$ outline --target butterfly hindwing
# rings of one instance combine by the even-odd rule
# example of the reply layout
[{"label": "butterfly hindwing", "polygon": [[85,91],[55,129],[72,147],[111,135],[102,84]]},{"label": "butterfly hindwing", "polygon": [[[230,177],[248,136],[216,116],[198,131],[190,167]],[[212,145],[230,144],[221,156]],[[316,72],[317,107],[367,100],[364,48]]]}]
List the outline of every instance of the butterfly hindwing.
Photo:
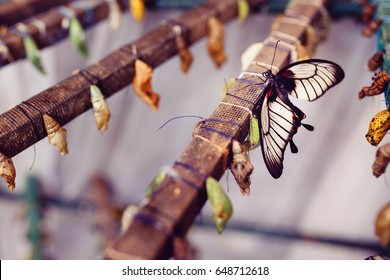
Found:
[{"label": "butterfly hindwing", "polygon": [[281,176],[283,169],[284,152],[295,130],[295,119],[293,110],[288,106],[277,96],[272,102],[268,98],[265,94],[260,113],[261,125],[260,130],[262,151],[266,166],[270,173],[274,178],[278,178]]},{"label": "butterfly hindwing", "polygon": [[278,82],[283,83],[285,87],[290,93],[290,95],[300,99],[311,101],[315,100],[323,95],[327,90],[340,82],[344,77],[344,72],[340,66],[330,61],[319,59],[311,59],[293,63],[285,67],[278,72],[276,76]]}]

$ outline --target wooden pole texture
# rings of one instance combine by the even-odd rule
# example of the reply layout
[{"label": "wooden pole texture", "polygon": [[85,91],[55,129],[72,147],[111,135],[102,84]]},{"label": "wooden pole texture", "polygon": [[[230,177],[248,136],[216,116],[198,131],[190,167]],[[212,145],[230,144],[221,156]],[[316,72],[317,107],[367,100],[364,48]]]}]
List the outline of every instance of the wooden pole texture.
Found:
[{"label": "wooden pole texture", "polygon": [[[25,20],[22,23],[24,27],[22,32],[18,29],[19,23],[1,31],[0,32],[0,46],[8,51],[7,55],[0,53],[0,67],[26,57],[23,41],[24,33],[30,35],[36,43],[39,49],[52,45],[68,36],[68,28],[64,29],[62,22],[69,12],[74,14],[84,28],[88,28],[105,19],[109,17],[109,3],[105,0],[84,0],[82,1],[75,1],[66,5],[58,5],[59,7],[53,8],[48,11]],[[116,0],[122,11],[128,8],[128,0]],[[71,2],[69,0],[61,2]]]},{"label": "wooden pole texture", "polygon": [[64,5],[72,1],[73,0],[25,0],[23,1],[11,2],[0,5],[0,25],[9,26],[33,16],[49,9],[57,6]]},{"label": "wooden pole texture", "polygon": [[[136,214],[130,226],[105,252],[105,259],[165,259],[171,256],[173,249],[173,237],[184,236],[198,214],[206,200],[205,179],[210,176],[220,180],[228,165],[232,139],[242,140],[246,137],[249,127],[249,110],[253,110],[263,93],[264,88],[259,85],[259,78],[248,73],[261,73],[270,68],[276,42],[279,38],[282,41],[278,47],[278,54],[275,58],[273,65],[280,69],[289,62],[291,49],[280,46],[288,44],[294,46],[299,41],[304,42],[307,28],[317,18],[324,1],[315,1],[297,0],[291,2],[277,28],[272,32],[265,42],[264,46],[251,64],[236,81],[226,96],[203,125],[195,129],[193,139],[173,165],[173,172],[167,175],[165,179],[147,203]],[[236,1],[223,1],[227,8],[235,9]],[[210,14],[202,13],[207,19]]]}]

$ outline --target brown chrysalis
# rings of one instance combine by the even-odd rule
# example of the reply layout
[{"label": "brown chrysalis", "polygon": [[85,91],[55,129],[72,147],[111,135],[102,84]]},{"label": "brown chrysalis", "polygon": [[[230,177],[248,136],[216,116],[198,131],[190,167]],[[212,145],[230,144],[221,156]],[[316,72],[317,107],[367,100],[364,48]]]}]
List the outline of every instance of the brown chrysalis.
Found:
[{"label": "brown chrysalis", "polygon": [[377,149],[376,156],[374,163],[372,167],[373,171],[373,176],[378,177],[384,173],[388,164],[390,161],[390,143],[387,143]]},{"label": "brown chrysalis", "polygon": [[45,127],[47,134],[49,143],[53,145],[60,153],[63,156],[67,154],[68,153],[67,144],[66,133],[66,129],[62,128],[58,122],[48,115],[47,114],[43,114],[43,118]]},{"label": "brown chrysalis", "polygon": [[181,63],[181,69],[185,74],[188,73],[189,69],[192,64],[193,60],[193,57],[189,49],[185,40],[181,34],[181,27],[179,26],[174,26],[173,29],[176,35],[175,39],[176,43],[176,45]]},{"label": "brown chrysalis", "polygon": [[250,187],[251,181],[250,176],[252,173],[254,168],[250,161],[247,153],[241,145],[237,140],[233,140],[232,145],[232,161],[230,165],[230,169],[236,181],[240,188],[241,194],[248,196],[250,195]]},{"label": "brown chrysalis", "polygon": [[384,58],[385,50],[379,50],[369,59],[368,63],[368,67],[370,71],[374,71],[382,65],[384,61]]},{"label": "brown chrysalis", "polygon": [[381,70],[381,71],[376,72],[373,78],[372,77],[373,82],[371,86],[369,87],[363,87],[361,91],[359,93],[357,98],[362,99],[366,96],[372,96],[377,95],[383,92],[385,89],[390,79],[390,78],[386,71],[385,70]]},{"label": "brown chrysalis", "polygon": [[153,75],[153,71],[151,67],[140,59],[135,60],[135,73],[133,81],[133,88],[136,94],[147,104],[152,107],[153,111],[157,111],[159,106],[159,101],[160,97],[157,93],[153,91],[151,84],[151,80]]},{"label": "brown chrysalis", "polygon": [[379,28],[383,22],[383,19],[379,18],[374,20],[373,20],[368,23],[362,31],[362,34],[367,37],[371,37]]},{"label": "brown chrysalis", "polygon": [[16,170],[15,169],[12,159],[8,157],[1,153],[0,154],[0,175],[8,185],[8,190],[13,191],[15,187]]},{"label": "brown chrysalis", "polygon": [[208,33],[208,48],[210,55],[214,62],[217,68],[219,68],[226,62],[227,58],[227,56],[224,50],[224,28],[223,24],[220,20],[215,17],[210,17],[207,23]]}]

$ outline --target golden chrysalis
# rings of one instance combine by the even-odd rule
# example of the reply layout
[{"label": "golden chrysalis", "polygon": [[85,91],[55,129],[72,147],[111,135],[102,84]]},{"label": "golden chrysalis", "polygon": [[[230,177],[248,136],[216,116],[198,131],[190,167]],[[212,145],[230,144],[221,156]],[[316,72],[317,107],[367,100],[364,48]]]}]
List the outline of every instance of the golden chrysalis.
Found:
[{"label": "golden chrysalis", "polygon": [[390,203],[389,203],[383,207],[379,212],[376,219],[375,226],[375,232],[379,239],[380,239],[380,243],[382,246],[384,248],[390,245]]},{"label": "golden chrysalis", "polygon": [[62,128],[58,122],[48,115],[47,114],[43,114],[43,118],[45,127],[47,134],[49,143],[53,145],[59,152],[62,156],[66,155],[68,153],[67,144],[66,133],[66,129]]},{"label": "golden chrysalis", "polygon": [[388,164],[390,161],[390,143],[387,143],[377,149],[376,156],[374,163],[372,167],[373,171],[373,176],[378,177],[384,173]]},{"label": "golden chrysalis", "polygon": [[117,1],[115,0],[106,0],[108,1],[109,11],[109,21],[110,27],[114,30],[116,30],[120,28],[122,17],[122,12],[120,7]]},{"label": "golden chrysalis", "polygon": [[1,153],[0,154],[0,175],[8,185],[8,190],[13,191],[15,187],[16,170],[13,163],[12,159],[8,157]]},{"label": "golden chrysalis", "polygon": [[101,131],[105,131],[107,129],[109,120],[110,118],[110,111],[106,101],[102,93],[99,88],[95,85],[90,85],[91,102],[94,110],[94,114],[97,128]]},{"label": "golden chrysalis", "polygon": [[385,109],[374,116],[370,122],[368,131],[365,137],[370,144],[374,146],[377,146],[381,141],[387,133],[387,132],[390,128],[390,111],[386,109]]},{"label": "golden chrysalis", "polygon": [[241,194],[248,196],[250,195],[250,189],[251,181],[250,176],[252,173],[254,168],[250,161],[247,153],[241,145],[237,140],[233,140],[232,145],[232,161],[230,165],[230,169],[236,181],[240,188]]},{"label": "golden chrysalis", "polygon": [[135,20],[140,21],[141,21],[144,19],[145,15],[145,4],[143,0],[129,0],[129,4],[130,10]]},{"label": "golden chrysalis", "polygon": [[213,60],[217,68],[219,68],[226,62],[227,58],[227,56],[224,50],[224,28],[223,24],[220,20],[215,17],[210,17],[207,23],[208,31],[208,47],[209,53]]},{"label": "golden chrysalis", "polygon": [[211,177],[206,178],[206,187],[208,199],[211,205],[213,212],[212,219],[214,222],[218,233],[221,234],[225,227],[232,214],[233,210],[230,200],[223,190],[218,181]]},{"label": "golden chrysalis", "polygon": [[158,110],[160,97],[157,93],[153,91],[151,84],[151,80],[153,75],[153,71],[151,67],[147,64],[141,60],[137,59],[135,63],[135,73],[133,81],[133,88],[136,94],[147,104],[152,107],[154,111]]}]

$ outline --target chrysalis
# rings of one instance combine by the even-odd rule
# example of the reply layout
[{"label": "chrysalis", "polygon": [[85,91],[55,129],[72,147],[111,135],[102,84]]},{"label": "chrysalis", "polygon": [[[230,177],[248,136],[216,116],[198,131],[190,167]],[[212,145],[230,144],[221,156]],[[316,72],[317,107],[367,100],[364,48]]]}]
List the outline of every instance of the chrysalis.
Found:
[{"label": "chrysalis", "polygon": [[221,67],[226,61],[227,60],[227,56],[224,51],[224,28],[223,24],[220,20],[215,17],[210,17],[207,23],[208,29],[208,48],[210,55],[212,58],[217,68]]},{"label": "chrysalis", "polygon": [[376,72],[373,78],[373,82],[371,86],[369,87],[363,87],[361,91],[360,91],[358,95],[359,99],[361,99],[365,97],[366,96],[372,96],[377,95],[383,92],[388,84],[390,78],[386,71],[384,70]]},{"label": "chrysalis", "polygon": [[310,59],[311,57],[306,47],[304,46],[299,42],[297,42],[295,46],[296,47],[297,55],[297,59],[298,61]]},{"label": "chrysalis", "polygon": [[372,167],[373,171],[373,176],[378,177],[384,173],[388,164],[390,161],[390,143],[387,143],[377,149],[376,156],[374,163]]},{"label": "chrysalis", "polygon": [[315,29],[310,25],[306,28],[306,40],[305,47],[307,52],[310,57],[313,57],[318,45],[319,40],[318,35]]},{"label": "chrysalis", "polygon": [[221,90],[220,95],[221,100],[223,99],[230,90],[234,83],[235,83],[236,79],[235,78],[231,78],[227,80],[224,84]]},{"label": "chrysalis", "polygon": [[371,37],[379,28],[383,22],[383,19],[379,18],[374,20],[373,20],[367,24],[365,28],[362,30],[362,34],[367,37]]},{"label": "chrysalis", "polygon": [[145,15],[145,4],[143,0],[129,0],[129,4],[130,10],[135,20],[140,21],[141,21],[144,19]]},{"label": "chrysalis", "polygon": [[152,107],[154,111],[158,110],[159,104],[159,100],[160,98],[158,94],[154,92],[151,86],[151,82],[153,71],[151,67],[141,60],[137,59],[135,63],[135,73],[133,81],[133,88],[136,94],[147,104]]},{"label": "chrysalis", "polygon": [[211,205],[213,212],[212,219],[214,222],[218,233],[221,234],[231,216],[233,211],[231,203],[228,197],[225,193],[217,180],[209,176],[206,181],[206,187],[208,199]]},{"label": "chrysalis", "polygon": [[146,195],[145,193],[146,198],[150,198],[155,190],[158,188],[165,179],[166,177],[166,173],[164,172],[160,172],[159,174],[155,176],[151,183],[149,185],[146,191]]},{"label": "chrysalis", "polygon": [[16,170],[13,163],[12,159],[8,157],[1,153],[0,154],[0,175],[8,185],[8,190],[13,191],[15,187]]},{"label": "chrysalis", "polygon": [[41,61],[40,54],[39,50],[33,38],[29,35],[26,35],[23,37],[23,41],[27,59],[43,74],[45,74],[45,70],[43,65]]},{"label": "chrysalis", "polygon": [[68,153],[66,135],[66,129],[62,128],[57,121],[52,118],[48,115],[47,114],[43,114],[43,118],[45,127],[48,137],[49,143],[53,145],[59,151],[62,156],[66,155]]},{"label": "chrysalis", "polygon": [[117,1],[115,0],[105,0],[108,1],[109,11],[109,21],[110,27],[114,30],[120,29],[119,28],[121,24],[122,14],[122,13],[121,9]]},{"label": "chrysalis", "polygon": [[185,74],[188,73],[188,72],[193,60],[193,57],[182,35],[181,34],[181,27],[175,25],[173,29],[176,34],[175,40],[176,42],[176,46],[178,50],[179,57],[181,61],[181,69]]},{"label": "chrysalis", "polygon": [[256,116],[252,115],[250,118],[250,128],[248,137],[250,145],[250,148],[255,147],[259,144],[260,138],[260,134],[258,118],[257,120]]},{"label": "chrysalis", "polygon": [[90,87],[91,101],[94,111],[97,129],[103,132],[103,131],[107,130],[108,124],[110,117],[110,111],[106,101],[102,93],[99,88],[95,85],[91,85]]},{"label": "chrysalis", "polygon": [[249,15],[250,11],[250,7],[247,0],[237,0],[238,16],[239,20],[242,22],[244,22],[247,18]]},{"label": "chrysalis", "polygon": [[74,17],[70,19],[69,28],[69,33],[70,39],[72,43],[83,56],[86,57],[88,56],[88,50],[86,46],[85,35],[83,28],[79,20],[75,17]]},{"label": "chrysalis", "polygon": [[383,248],[387,247],[390,243],[390,203],[386,205],[385,205],[379,212],[376,219],[375,226],[375,232],[378,237]]},{"label": "chrysalis", "polygon": [[250,176],[252,173],[254,168],[250,161],[247,153],[241,145],[237,140],[233,140],[232,145],[232,161],[230,165],[230,169],[236,181],[240,188],[241,194],[248,196],[250,195],[250,189],[251,181]]},{"label": "chrysalis", "polygon": [[377,7],[377,4],[371,4],[367,3],[363,5],[362,6],[362,13],[361,11],[362,17],[362,22],[365,24],[369,24],[369,23],[372,19],[374,15],[375,11]]},{"label": "chrysalis", "polygon": [[374,146],[377,146],[381,141],[387,133],[390,127],[390,111],[386,109],[385,109],[374,116],[370,122],[368,131],[365,137],[370,144]]},{"label": "chrysalis", "polygon": [[370,71],[374,71],[382,65],[384,61],[384,58],[385,50],[383,49],[378,51],[369,59],[368,63],[368,67]]}]

